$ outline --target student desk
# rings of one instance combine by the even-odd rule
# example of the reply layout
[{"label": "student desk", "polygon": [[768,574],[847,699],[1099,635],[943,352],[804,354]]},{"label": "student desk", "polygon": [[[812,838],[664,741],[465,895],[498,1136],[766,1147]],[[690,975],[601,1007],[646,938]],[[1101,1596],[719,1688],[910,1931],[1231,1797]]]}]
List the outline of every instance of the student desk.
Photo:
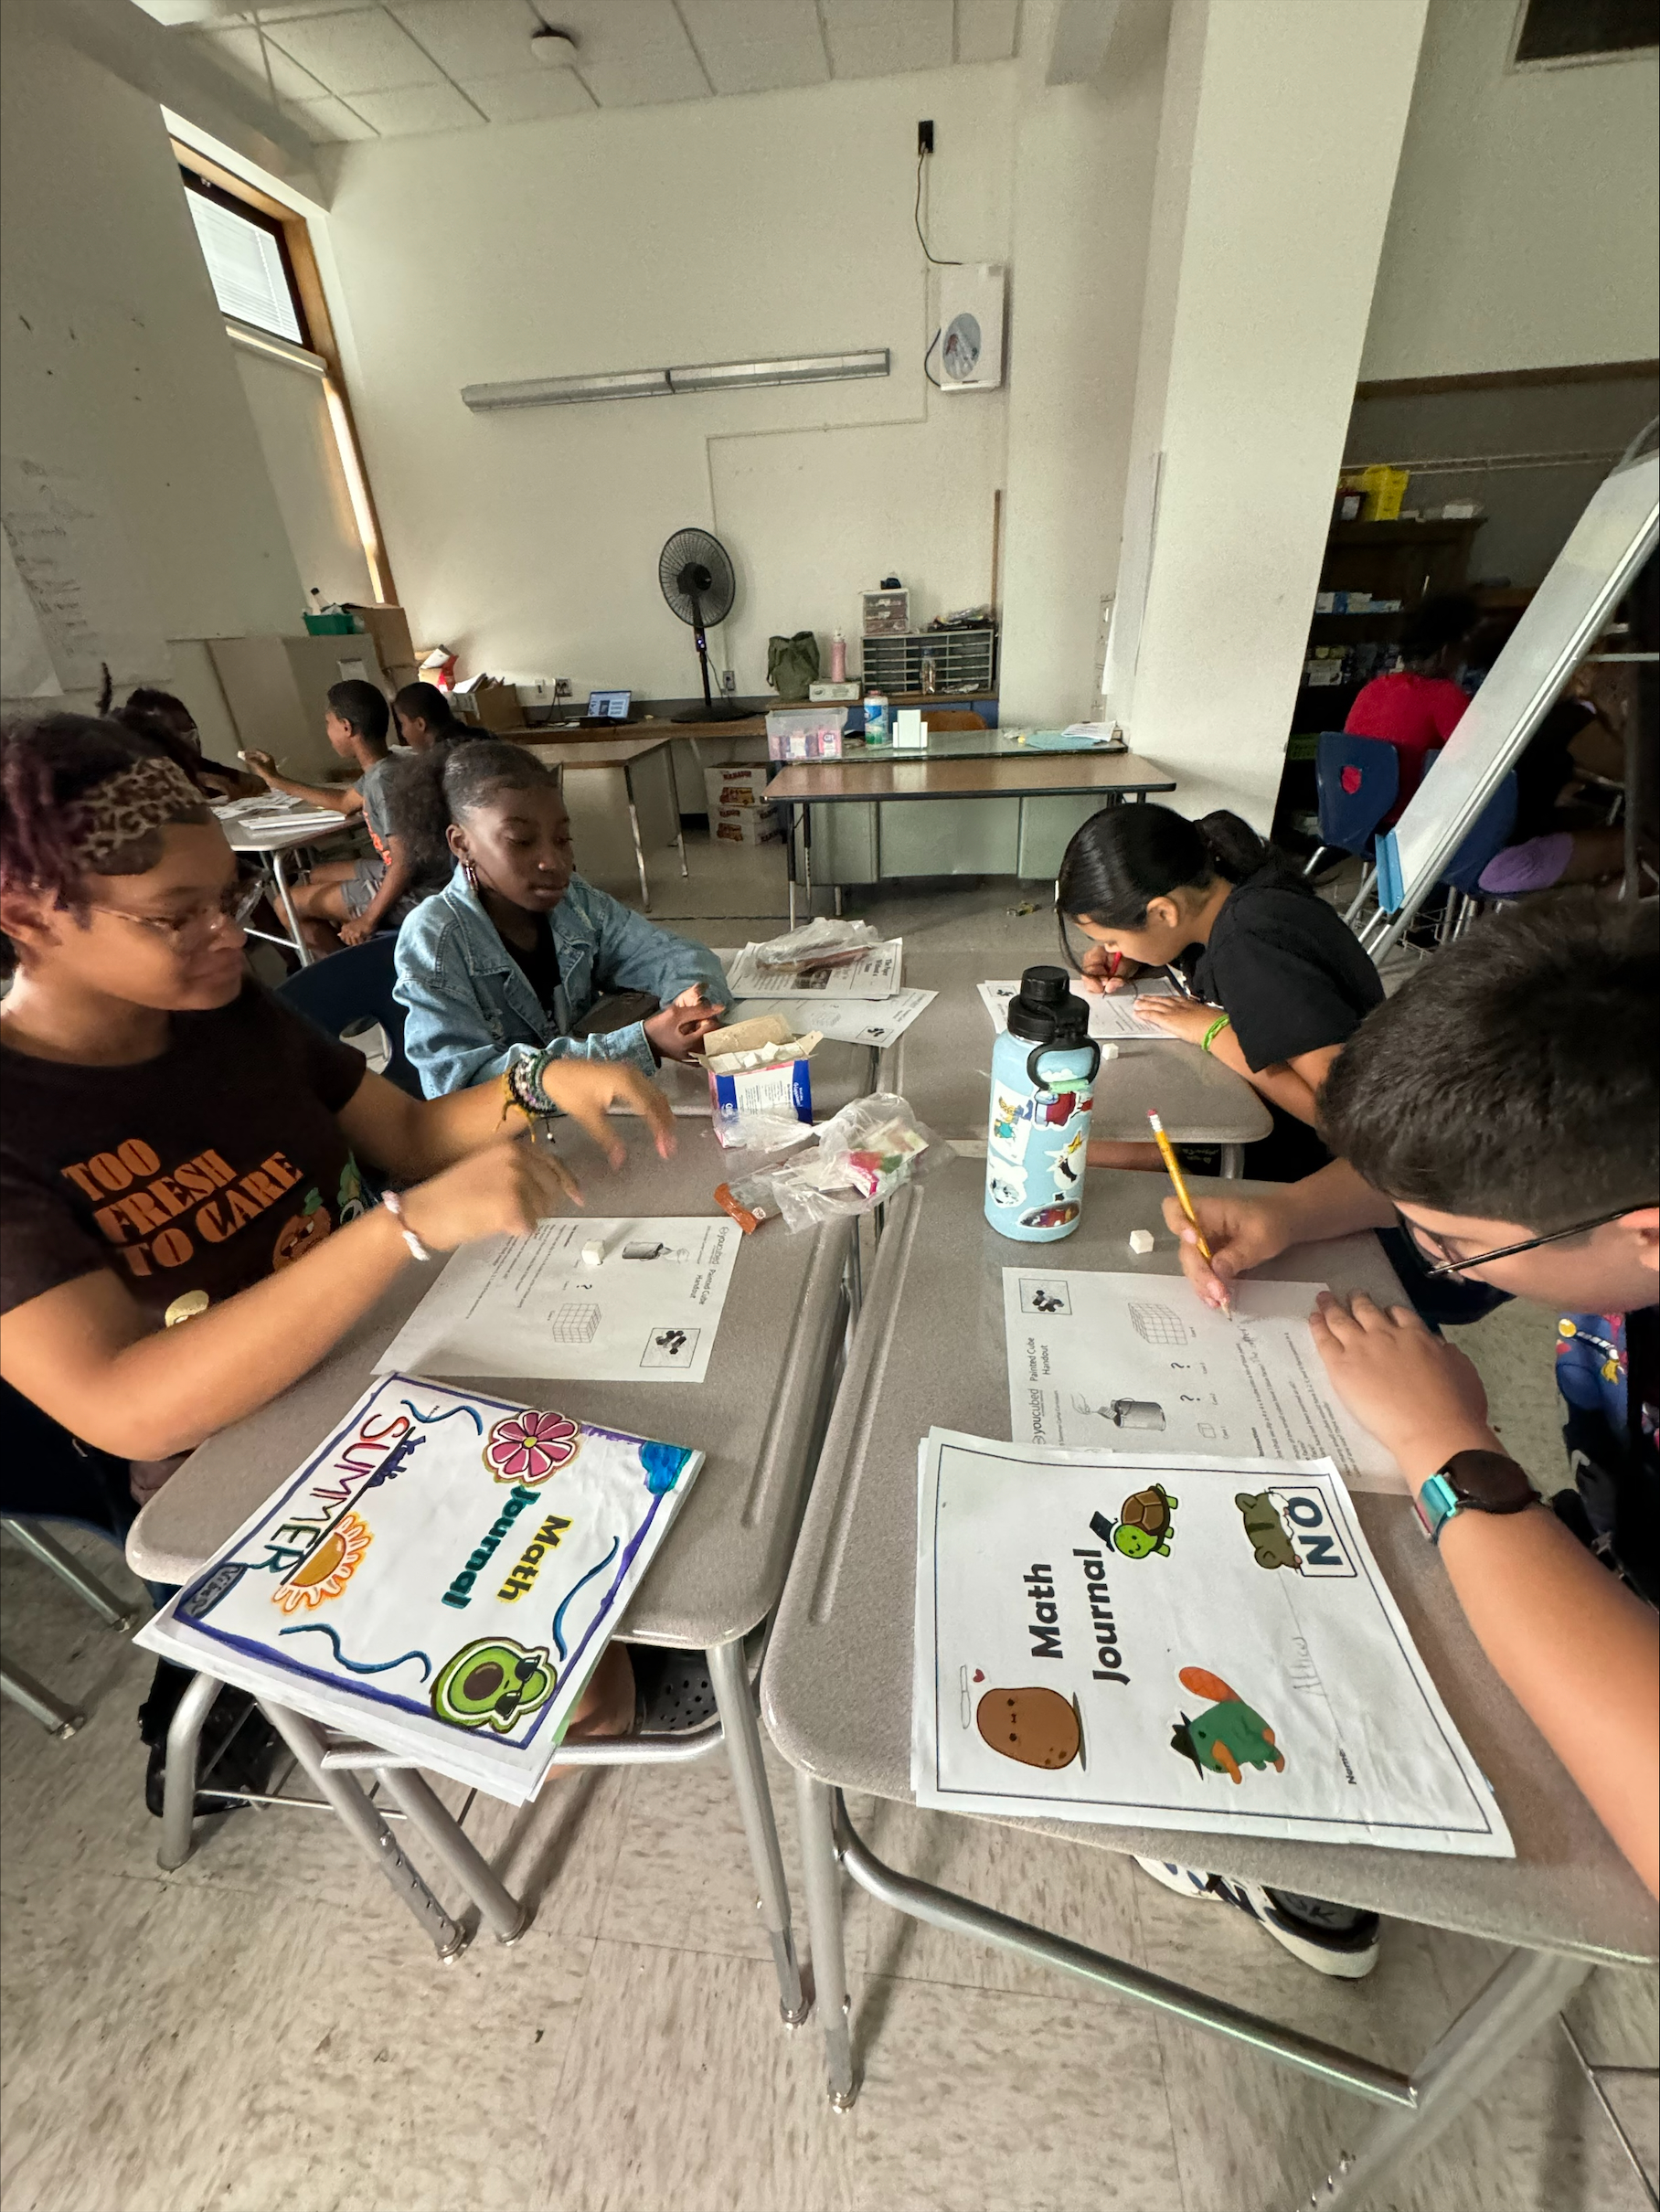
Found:
[{"label": "student desk", "polygon": [[[976,1176],[959,1168],[902,1194],[890,1209],[762,1675],[762,1708],[771,1735],[796,1771],[811,1943],[833,2103],[849,2105],[857,2087],[848,2022],[838,1864],[875,1897],[912,1918],[1009,1949],[1220,2034],[1386,2108],[1369,2141],[1321,2203],[1367,2202],[1395,2166],[1438,2133],[1559,2006],[1594,1963],[1648,1964],[1655,1956],[1655,1906],[1558,1761],[1490,1669],[1405,1496],[1356,1494],[1366,1535],[1452,1717],[1495,1789],[1517,1847],[1515,1861],[1060,1822],[1012,1821],[1041,1852],[1045,1834],[1099,1849],[1204,1865],[1226,1874],[1509,1944],[1512,1957],[1409,2077],[896,1872],[875,1858],[846,1816],[844,1789],[910,1803],[918,1443],[932,1424],[999,1438],[1010,1435],[1000,1269],[1025,1252],[1060,1267],[1175,1276],[1176,1253],[1161,1220],[1159,1179],[1131,1173],[1093,1177],[1080,1232],[1059,1245],[1014,1246],[984,1224]],[[1366,1235],[1295,1250],[1261,1272],[1401,1297],[1376,1239]],[[1155,1253],[1139,1260],[1126,1250],[1133,1228],[1161,1232]]]},{"label": "student desk", "polygon": [[[772,1612],[781,1593],[826,1414],[846,1321],[846,1223],[793,1237],[777,1228],[742,1242],[706,1382],[659,1386],[481,1377],[483,1389],[590,1420],[704,1449],[707,1462],[621,1625],[624,1640],[707,1653],[719,1715],[698,1729],[572,1745],[559,1752],[560,1764],[689,1760],[725,1746],[776,1963],[783,2014],[793,2025],[806,2015],[774,1817],[766,1780],[743,1640]],[[373,1361],[436,1278],[436,1268],[412,1267],[325,1361],[270,1405],[216,1435],[194,1453],[133,1522],[126,1555],[141,1577],[173,1585],[193,1578],[371,1383]],[[503,1941],[514,1940],[529,1918],[413,1766],[367,1744],[341,1745],[300,1714],[268,1704],[263,1707],[311,1780],[448,1959],[464,1948],[470,1933],[442,1908],[354,1777],[369,1770]],[[570,1139],[592,1214],[708,1214],[724,1169],[711,1135],[682,1127],[676,1157],[661,1162],[636,1134],[626,1167],[612,1178],[587,1144]],[[183,1697],[168,1739],[168,1786],[160,1864],[175,1867],[189,1852],[197,1737],[218,1685],[199,1674]]]},{"label": "student desk", "polygon": [[[870,808],[872,850],[857,875],[836,870],[840,880],[875,880],[906,875],[964,872],[1032,877],[1052,875],[1059,851],[1078,824],[1076,805],[1058,823],[1051,802],[1086,800],[1096,809],[1176,788],[1171,773],[1130,752],[1027,753],[1015,749],[1009,732],[942,732],[926,751],[850,752],[841,759],[789,763],[767,787],[766,801],[790,808],[789,871],[793,926],[796,832],[802,831],[803,883],[811,909],[814,808],[861,804]],[[949,808],[934,839],[919,842],[889,816],[889,808],[927,801]],[[951,805],[962,802],[1006,801],[1014,804],[994,810]]]},{"label": "student desk", "polygon": [[[285,809],[282,798],[273,794],[269,801],[254,801],[260,828],[247,827],[247,817],[231,809],[214,809],[234,853],[260,855],[266,864],[264,870],[288,926],[288,937],[267,940],[288,945],[303,967],[312,964],[315,956],[307,946],[295,911],[284,867],[284,856],[300,847],[314,845],[348,826],[351,817],[328,810],[313,809],[297,801]],[[292,822],[265,826],[265,819],[280,811],[292,811]]]},{"label": "student desk", "polygon": [[[586,771],[620,771],[622,776],[644,911],[650,912],[651,901],[634,778],[635,771],[642,762],[654,757],[667,777],[671,798],[674,790],[672,767],[669,757],[670,738],[665,735],[595,738],[592,741],[567,739],[527,743],[527,748],[561,776]],[[682,877],[688,873],[683,836],[676,806],[674,840],[678,850]]]},{"label": "student desk", "polygon": [[[1150,1142],[1147,1110],[1158,1111],[1174,1143],[1221,1146],[1223,1175],[1240,1175],[1241,1146],[1268,1135],[1272,1120],[1260,1094],[1240,1076],[1188,1042],[1163,1037],[1149,1027],[1144,1038],[1120,1039],[1115,1059],[1103,1059],[1096,1082],[1091,1137],[1122,1142]],[[906,982],[940,994],[895,1044],[893,1087],[939,1134],[984,1148],[988,1112],[990,1057],[995,1035],[978,989],[996,954],[926,951],[918,958],[908,951]],[[1020,963],[1012,959],[999,973],[1018,973]]]}]

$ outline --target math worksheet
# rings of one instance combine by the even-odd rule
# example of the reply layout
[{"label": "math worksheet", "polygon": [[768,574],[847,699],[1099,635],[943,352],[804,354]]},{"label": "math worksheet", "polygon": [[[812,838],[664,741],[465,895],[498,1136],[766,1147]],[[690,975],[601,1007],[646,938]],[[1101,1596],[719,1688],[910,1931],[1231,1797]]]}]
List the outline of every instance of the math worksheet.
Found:
[{"label": "math worksheet", "polygon": [[[1135,1038],[1169,1041],[1168,1034],[1152,1024],[1138,1019],[1133,1010],[1137,996],[1175,996],[1174,987],[1162,976],[1149,979],[1123,992],[1111,995],[1085,994],[1074,981],[1071,992],[1089,1007],[1089,1036],[1098,1039]],[[1006,1029],[1008,1003],[1019,993],[1018,981],[984,981],[977,987],[997,1033]]]},{"label": "math worksheet", "polygon": [[728,984],[736,999],[887,999],[899,991],[904,941],[895,938],[867,948],[841,964],[798,971],[764,967],[756,957],[762,947],[752,941],[728,964]]},{"label": "math worksheet", "polygon": [[701,1452],[580,1422],[566,1415],[394,1373],[367,1391],[235,1536],[139,1634],[145,1647],[516,1803],[534,1795],[603,1649],[703,1464]]},{"label": "math worksheet", "polygon": [[1392,1457],[1343,1407],[1327,1382],[1306,1322],[1322,1284],[1248,1280],[1236,1284],[1232,1321],[1202,1304],[1182,1277],[1042,1271],[1035,1267],[1003,1270],[1012,1436],[1048,1446],[1243,1452],[1291,1462],[1330,1458],[1354,1488],[1405,1493],[1406,1484]]},{"label": "math worksheet", "polygon": [[[378,1373],[395,1368],[455,1376],[509,1376],[643,1383],[702,1382],[706,1375],[742,1236],[727,1218],[594,1218],[560,1217],[543,1220],[530,1237],[486,1239],[458,1250],[377,1363]],[[591,1243],[602,1248],[595,1265],[582,1257]]]},{"label": "math worksheet", "polygon": [[911,1781],[918,1803],[928,1807],[1494,1856],[1515,1856],[1502,1813],[1424,1667],[1361,1531],[1346,1486],[1332,1463],[1175,1451],[1054,1452],[936,1430],[920,1445]]},{"label": "math worksheet", "polygon": [[803,1007],[799,999],[744,998],[729,1010],[726,1019],[732,1024],[756,1016],[776,1014],[791,1023],[815,1029],[827,1039],[869,1046],[883,1050],[901,1035],[938,994],[931,990],[901,988],[889,997],[873,999],[815,999],[810,1007]]}]

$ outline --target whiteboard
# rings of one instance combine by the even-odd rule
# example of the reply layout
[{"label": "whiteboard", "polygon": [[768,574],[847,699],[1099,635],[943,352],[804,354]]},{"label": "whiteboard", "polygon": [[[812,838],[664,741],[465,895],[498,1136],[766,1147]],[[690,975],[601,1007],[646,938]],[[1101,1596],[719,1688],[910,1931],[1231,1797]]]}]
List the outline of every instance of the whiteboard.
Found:
[{"label": "whiteboard", "polygon": [[1373,950],[1395,935],[1430,891],[1623,598],[1660,536],[1660,455],[1650,452],[1616,468],[1599,488],[1442,753],[1432,775],[1421,783],[1394,828],[1378,838],[1379,906],[1384,914],[1400,917],[1394,927],[1378,934]]},{"label": "whiteboard", "polygon": [[9,538],[0,530],[0,697],[18,700],[61,697],[63,687],[56,672],[37,611],[17,568]]},{"label": "whiteboard", "polygon": [[148,589],[119,516],[102,486],[87,475],[27,457],[0,455],[0,522],[23,596],[36,615],[33,637],[7,579],[5,696],[47,697],[38,664],[42,646],[59,691],[97,691],[106,663],[118,684],[166,676],[171,660]]}]

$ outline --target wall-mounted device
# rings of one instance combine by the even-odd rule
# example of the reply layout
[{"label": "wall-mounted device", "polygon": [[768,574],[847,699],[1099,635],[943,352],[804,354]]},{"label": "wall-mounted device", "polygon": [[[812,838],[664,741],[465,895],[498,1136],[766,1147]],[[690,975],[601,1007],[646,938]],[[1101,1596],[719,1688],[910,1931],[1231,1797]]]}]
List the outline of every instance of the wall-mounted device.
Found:
[{"label": "wall-mounted device", "polygon": [[959,266],[942,266],[939,272],[939,307],[938,378],[944,392],[995,389],[1002,385],[1004,374],[1006,264],[968,263]]}]

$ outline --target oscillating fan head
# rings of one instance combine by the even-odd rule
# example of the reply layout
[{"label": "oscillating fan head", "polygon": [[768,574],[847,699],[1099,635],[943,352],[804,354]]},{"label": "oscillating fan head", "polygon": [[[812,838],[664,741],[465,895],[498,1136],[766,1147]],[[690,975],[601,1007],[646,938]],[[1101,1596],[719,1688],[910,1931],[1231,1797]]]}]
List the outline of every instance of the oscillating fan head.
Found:
[{"label": "oscillating fan head", "polygon": [[697,527],[676,531],[663,548],[659,562],[659,581],[666,602],[679,619],[690,625],[716,626],[730,612],[735,596],[735,578],[731,561],[722,544],[709,533]]}]

